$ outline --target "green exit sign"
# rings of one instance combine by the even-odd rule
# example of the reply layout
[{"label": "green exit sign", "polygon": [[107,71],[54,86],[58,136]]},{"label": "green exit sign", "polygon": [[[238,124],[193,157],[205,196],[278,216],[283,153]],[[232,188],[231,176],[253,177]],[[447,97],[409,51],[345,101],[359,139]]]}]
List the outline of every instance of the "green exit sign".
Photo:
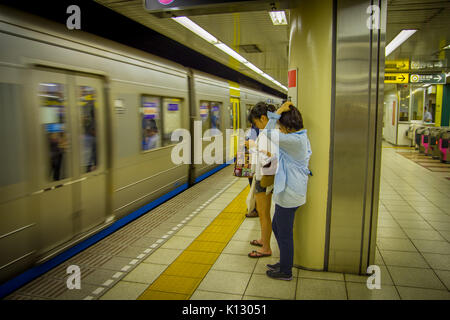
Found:
[{"label": "green exit sign", "polygon": [[444,74],[426,74],[428,75],[420,74],[411,74],[410,77],[410,83],[431,84],[445,84],[446,82],[446,75]]}]

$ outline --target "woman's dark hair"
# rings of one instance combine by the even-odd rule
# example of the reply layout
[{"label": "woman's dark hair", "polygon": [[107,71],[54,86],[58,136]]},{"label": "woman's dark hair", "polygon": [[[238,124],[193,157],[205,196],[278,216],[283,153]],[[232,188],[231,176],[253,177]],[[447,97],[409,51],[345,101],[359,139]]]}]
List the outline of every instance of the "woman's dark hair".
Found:
[{"label": "woman's dark hair", "polygon": [[293,130],[297,131],[302,129],[304,128],[303,124],[303,120],[301,114],[298,109],[291,105],[289,108],[291,110],[282,113],[280,119],[278,120],[280,124],[284,126],[287,130],[291,131]]},{"label": "woman's dark hair", "polygon": [[258,102],[250,111],[248,116],[248,120],[252,125],[254,119],[260,119],[263,115],[267,116],[267,111],[274,112],[276,111],[275,105],[267,104],[264,102]]}]

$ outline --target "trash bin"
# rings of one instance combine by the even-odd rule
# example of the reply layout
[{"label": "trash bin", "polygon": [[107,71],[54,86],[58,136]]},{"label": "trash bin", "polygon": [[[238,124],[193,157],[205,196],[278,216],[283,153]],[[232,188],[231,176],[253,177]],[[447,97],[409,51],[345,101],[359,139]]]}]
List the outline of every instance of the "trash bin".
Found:
[{"label": "trash bin", "polygon": [[450,128],[446,128],[446,129],[441,130],[441,132],[439,140],[440,160],[445,163],[450,163],[450,151],[449,147],[450,133]]}]

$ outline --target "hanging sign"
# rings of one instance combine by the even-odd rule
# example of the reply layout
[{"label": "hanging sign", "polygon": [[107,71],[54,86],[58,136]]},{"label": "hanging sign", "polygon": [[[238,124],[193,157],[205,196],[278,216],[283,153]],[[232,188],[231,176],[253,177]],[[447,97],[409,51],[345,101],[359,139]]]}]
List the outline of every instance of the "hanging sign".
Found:
[{"label": "hanging sign", "polygon": [[413,83],[437,84],[445,84],[446,80],[446,78],[445,74],[430,74],[426,75],[420,74],[411,74],[410,77],[410,82]]},{"label": "hanging sign", "polygon": [[385,70],[388,71],[395,71],[399,72],[401,71],[405,71],[409,70],[409,68],[410,64],[408,59],[403,59],[405,60],[391,60],[385,61]]},{"label": "hanging sign", "polygon": [[385,73],[385,76],[384,83],[408,83],[409,78],[409,74],[407,73]]}]

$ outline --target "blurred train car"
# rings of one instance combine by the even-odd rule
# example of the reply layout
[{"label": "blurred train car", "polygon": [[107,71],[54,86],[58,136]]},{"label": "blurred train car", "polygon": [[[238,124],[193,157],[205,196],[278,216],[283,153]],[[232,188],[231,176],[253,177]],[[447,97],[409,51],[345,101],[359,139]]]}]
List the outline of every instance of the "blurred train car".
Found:
[{"label": "blurred train car", "polygon": [[[240,86],[240,95],[233,96],[228,80],[186,68],[178,64],[108,40],[78,31],[69,36],[64,26],[2,7],[0,13],[0,142],[0,283],[5,281],[31,267],[42,263],[97,233],[120,219],[175,190],[182,191],[216,168],[219,164],[174,164],[171,160],[171,152],[177,142],[170,139],[174,129],[182,128],[193,131],[193,120],[202,121],[202,134],[230,128],[246,128],[246,114],[248,109],[258,101],[267,101],[280,105],[281,98]],[[212,140],[207,134],[202,138],[204,148]]]}]

